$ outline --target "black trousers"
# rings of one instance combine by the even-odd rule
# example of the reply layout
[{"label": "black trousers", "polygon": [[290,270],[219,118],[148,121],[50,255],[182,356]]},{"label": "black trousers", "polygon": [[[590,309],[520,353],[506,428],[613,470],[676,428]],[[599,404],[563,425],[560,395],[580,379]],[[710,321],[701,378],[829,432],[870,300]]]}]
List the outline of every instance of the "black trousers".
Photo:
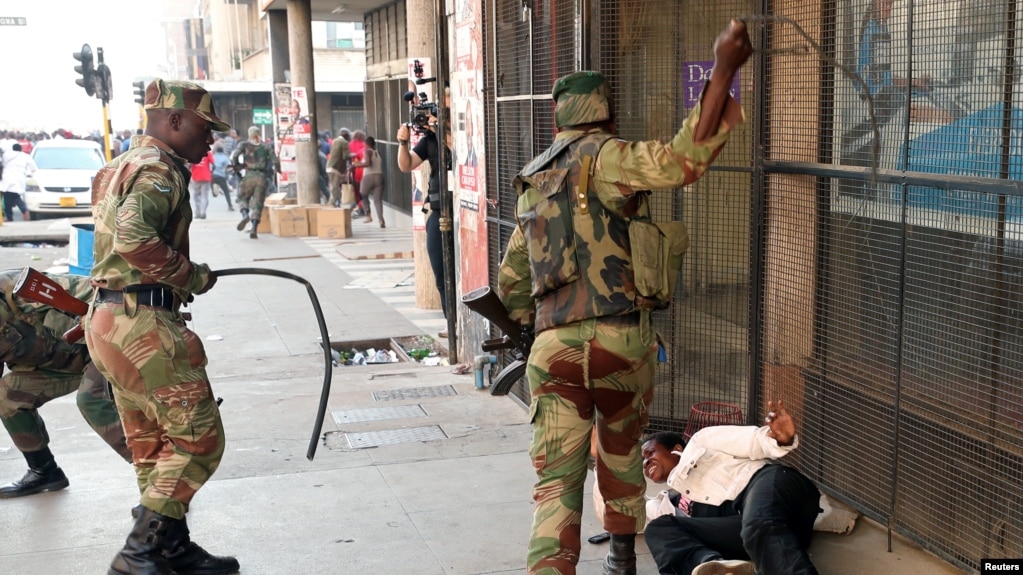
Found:
[{"label": "black trousers", "polygon": [[4,191],[2,195],[3,199],[3,214],[6,221],[13,221],[13,208],[17,206],[23,216],[28,213],[27,207],[21,195],[17,192],[8,192]]},{"label": "black trousers", "polygon": [[426,221],[426,246],[437,289],[441,298],[442,310],[445,318],[447,318],[447,303],[445,293],[444,268],[443,257],[443,239],[439,224],[440,216],[440,209],[434,210],[432,208]]},{"label": "black trousers", "polygon": [[645,540],[662,575],[689,575],[698,564],[715,559],[753,560],[759,575],[818,575],[807,553],[812,534],[813,524],[819,511],[819,492],[811,481],[794,469],[784,466],[771,464],[759,470],[733,504],[738,515],[718,517],[696,517],[662,516],[650,522],[645,531]]},{"label": "black trousers", "polygon": [[218,186],[221,190],[226,199],[229,209],[233,209],[231,197],[231,188],[228,184],[226,176],[222,176],[212,175],[212,186]]}]

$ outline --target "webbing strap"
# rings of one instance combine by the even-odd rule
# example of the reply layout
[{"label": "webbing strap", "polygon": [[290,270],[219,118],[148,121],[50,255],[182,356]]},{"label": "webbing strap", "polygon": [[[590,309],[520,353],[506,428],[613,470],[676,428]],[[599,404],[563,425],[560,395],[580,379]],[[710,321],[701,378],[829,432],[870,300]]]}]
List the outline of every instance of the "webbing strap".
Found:
[{"label": "webbing strap", "polygon": [[587,198],[591,163],[594,157],[587,155],[582,158],[582,164],[579,185],[576,190],[579,208],[581,214],[585,215],[589,213],[589,207]]}]

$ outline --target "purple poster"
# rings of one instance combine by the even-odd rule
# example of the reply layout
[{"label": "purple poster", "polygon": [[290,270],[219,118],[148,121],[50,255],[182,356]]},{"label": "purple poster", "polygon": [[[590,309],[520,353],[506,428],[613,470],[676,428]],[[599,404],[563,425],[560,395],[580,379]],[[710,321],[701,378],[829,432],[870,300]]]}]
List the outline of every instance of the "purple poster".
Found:
[{"label": "purple poster", "polygon": [[[705,82],[709,79],[713,66],[713,61],[695,61],[693,62],[684,62],[683,68],[684,108],[693,109],[697,104]],[[740,96],[740,75],[737,70],[730,88],[730,94],[737,102],[741,103]]]}]

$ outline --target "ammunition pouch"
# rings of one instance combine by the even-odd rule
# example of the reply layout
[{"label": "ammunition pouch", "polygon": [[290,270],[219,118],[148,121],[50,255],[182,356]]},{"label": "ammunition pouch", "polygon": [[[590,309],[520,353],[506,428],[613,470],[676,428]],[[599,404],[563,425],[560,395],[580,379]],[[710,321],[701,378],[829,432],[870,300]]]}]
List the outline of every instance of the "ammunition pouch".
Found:
[{"label": "ammunition pouch", "polygon": [[689,237],[684,223],[675,221],[663,222],[654,222],[634,219],[629,222],[629,231],[637,297],[637,308],[665,309],[670,305],[673,299],[679,273],[686,252],[689,247]]}]

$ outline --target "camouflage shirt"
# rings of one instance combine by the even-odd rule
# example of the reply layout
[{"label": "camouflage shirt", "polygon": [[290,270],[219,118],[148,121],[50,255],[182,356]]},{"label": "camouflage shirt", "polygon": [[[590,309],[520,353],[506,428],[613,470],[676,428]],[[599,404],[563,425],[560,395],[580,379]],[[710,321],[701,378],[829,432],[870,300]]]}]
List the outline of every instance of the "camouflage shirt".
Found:
[{"label": "camouflage shirt", "polygon": [[[259,144],[246,140],[237,146],[231,157],[231,164],[239,169],[244,167],[245,171],[244,179],[249,179],[255,177],[269,178],[273,173],[280,171],[280,162],[273,150],[267,144]],[[239,163],[239,157],[244,158],[244,162]]]},{"label": "camouflage shirt", "polygon": [[209,266],[190,262],[188,232],[192,217],[188,187],[191,172],[185,166],[185,160],[179,157],[164,143],[148,135],[134,136],[128,151],[120,155],[99,171],[93,182],[92,196],[95,225],[94,251],[95,264],[90,275],[97,286],[118,290],[134,284],[162,284],[173,289],[182,301],[187,301],[189,295],[200,290],[208,283],[210,274]]},{"label": "camouflage shirt", "polygon": [[[60,337],[78,321],[69,315],[49,306],[32,302],[13,295],[13,289],[22,269],[0,271],[0,360],[13,370],[27,370],[39,367],[73,373],[81,373],[89,359],[84,345],[77,344],[68,345]],[[88,278],[62,274],[46,274],[80,300],[90,301],[93,291]]]},{"label": "camouflage shirt", "polygon": [[[517,211],[519,222],[510,240],[498,276],[498,290],[513,319],[524,324],[533,324],[537,331],[586,319],[627,313],[637,309],[626,218],[650,215],[644,191],[682,187],[699,179],[727,141],[732,127],[742,119],[742,109],[730,97],[717,134],[698,145],[693,138],[702,107],[698,104],[670,142],[648,141],[631,142],[611,137],[595,129],[587,133],[570,129],[559,132],[551,148],[528,165],[515,180],[520,196]],[[587,190],[573,193],[579,181],[579,163],[583,154],[595,155]],[[564,183],[550,187],[551,178],[565,178]]]}]

